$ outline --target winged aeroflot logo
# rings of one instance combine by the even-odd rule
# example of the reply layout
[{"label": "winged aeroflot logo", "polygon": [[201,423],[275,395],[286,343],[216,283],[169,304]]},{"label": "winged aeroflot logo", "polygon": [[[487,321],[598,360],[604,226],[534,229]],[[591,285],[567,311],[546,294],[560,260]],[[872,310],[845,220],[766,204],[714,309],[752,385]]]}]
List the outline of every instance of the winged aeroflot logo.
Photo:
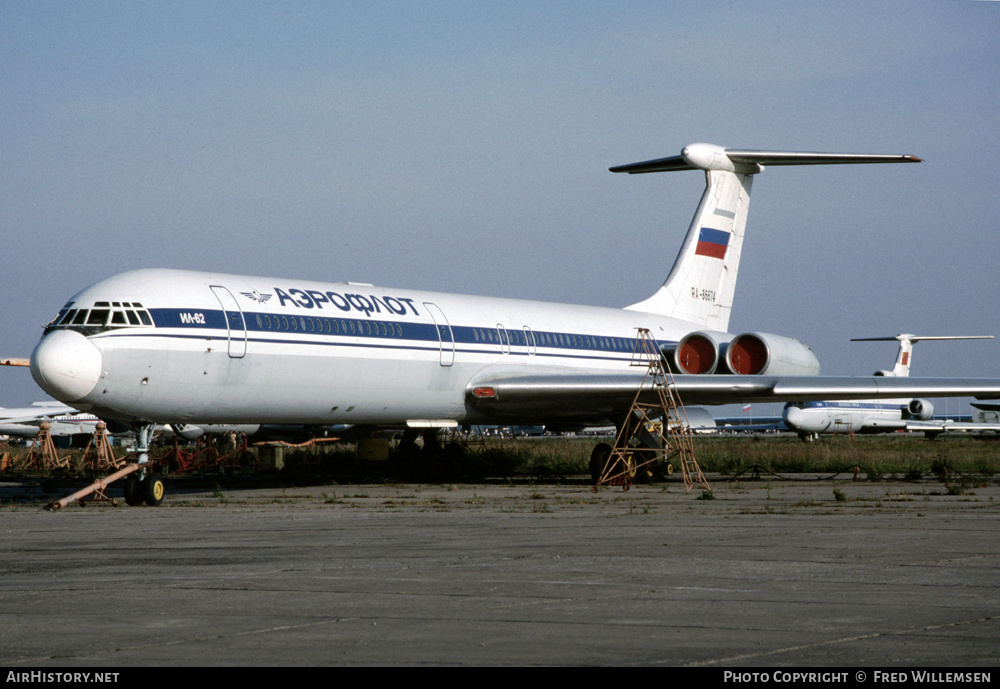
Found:
[{"label": "winged aeroflot logo", "polygon": [[267,302],[272,296],[271,294],[261,294],[258,290],[254,290],[251,292],[241,292],[242,295],[250,299],[262,304]]}]

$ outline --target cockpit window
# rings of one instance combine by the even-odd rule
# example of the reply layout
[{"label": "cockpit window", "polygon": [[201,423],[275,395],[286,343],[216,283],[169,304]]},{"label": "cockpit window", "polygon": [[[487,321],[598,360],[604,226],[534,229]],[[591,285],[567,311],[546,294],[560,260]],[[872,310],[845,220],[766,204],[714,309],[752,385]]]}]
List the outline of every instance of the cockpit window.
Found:
[{"label": "cockpit window", "polygon": [[70,308],[74,303],[67,304],[60,312],[45,328],[46,333],[54,329],[72,329],[87,335],[91,335],[109,330],[130,327],[153,327],[154,323],[148,311],[137,302],[94,302],[93,308]]},{"label": "cockpit window", "polygon": [[87,325],[93,325],[102,326],[106,324],[108,318],[109,312],[107,309],[94,309],[90,311],[87,321]]}]

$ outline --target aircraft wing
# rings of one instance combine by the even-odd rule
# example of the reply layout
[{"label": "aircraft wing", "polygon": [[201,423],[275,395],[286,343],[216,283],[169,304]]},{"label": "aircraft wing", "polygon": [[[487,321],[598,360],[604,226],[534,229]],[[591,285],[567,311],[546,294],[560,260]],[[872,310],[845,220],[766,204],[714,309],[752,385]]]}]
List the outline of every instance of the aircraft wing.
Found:
[{"label": "aircraft wing", "polygon": [[54,415],[43,415],[38,414],[31,416],[9,417],[0,417],[0,424],[11,424],[38,425],[46,421],[52,421]]},{"label": "aircraft wing", "polygon": [[16,408],[8,409],[0,408],[0,423],[7,424],[30,424],[37,425],[45,421],[51,421],[58,416],[71,416],[86,415],[85,413],[67,405],[57,404],[45,404],[40,406],[28,408]]},{"label": "aircraft wing", "polygon": [[941,421],[932,421],[908,421],[906,424],[906,431],[921,432],[931,435],[935,435],[942,432],[979,432],[988,431],[1000,433],[1000,424],[992,423],[974,422],[952,421],[947,420]]},{"label": "aircraft wing", "polygon": [[[678,395],[685,405],[718,405],[734,403],[763,402],[777,403],[816,400],[905,398],[910,397],[975,397],[981,399],[1000,398],[1000,379],[853,377],[814,376],[809,377],[721,375],[675,375],[674,381]],[[624,413],[635,399],[643,378],[642,374],[618,374],[596,375],[581,372],[570,374],[484,376],[468,386],[467,396],[472,406],[486,415],[507,418],[535,417],[563,418],[602,416],[613,421]],[[657,394],[648,380],[643,385],[642,402],[654,402]]]}]

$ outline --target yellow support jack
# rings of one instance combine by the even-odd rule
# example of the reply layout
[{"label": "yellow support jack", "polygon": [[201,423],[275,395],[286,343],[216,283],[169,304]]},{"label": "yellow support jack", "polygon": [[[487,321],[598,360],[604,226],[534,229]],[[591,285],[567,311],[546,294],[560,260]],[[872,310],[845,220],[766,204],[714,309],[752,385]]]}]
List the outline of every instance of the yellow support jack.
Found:
[{"label": "yellow support jack", "polygon": [[124,462],[114,456],[106,431],[107,425],[103,422],[98,422],[96,429],[83,454],[81,462],[83,467],[101,471],[112,469],[118,469]]},{"label": "yellow support jack", "polygon": [[39,426],[40,430],[34,439],[22,465],[22,469],[42,468],[50,470],[69,467],[69,457],[60,458],[57,453],[50,432],[51,425],[47,422],[43,422]]}]

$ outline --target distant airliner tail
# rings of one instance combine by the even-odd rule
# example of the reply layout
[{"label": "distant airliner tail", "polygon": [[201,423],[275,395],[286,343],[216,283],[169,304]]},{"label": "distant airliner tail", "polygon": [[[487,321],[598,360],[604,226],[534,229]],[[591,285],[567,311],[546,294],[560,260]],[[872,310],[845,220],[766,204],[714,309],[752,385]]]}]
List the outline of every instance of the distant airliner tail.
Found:
[{"label": "distant airliner tail", "polygon": [[708,144],[693,144],[684,148],[681,155],[610,168],[614,172],[626,172],[632,174],[681,170],[705,170],[706,187],[675,262],[662,287],[649,298],[625,308],[681,318],[699,324],[708,329],[726,332],[728,328],[746,223],[753,177],[764,169],[764,165],[794,165],[911,162],[920,162],[918,157],[906,155],[871,155],[762,151],[728,149]]},{"label": "distant airliner tail", "polygon": [[993,339],[994,336],[918,336],[910,334],[900,334],[893,336],[866,338],[855,338],[850,341],[888,341],[899,340],[899,346],[893,370],[879,370],[874,372],[873,376],[898,377],[908,377],[911,363],[913,343],[923,340],[954,340],[977,339]]}]

